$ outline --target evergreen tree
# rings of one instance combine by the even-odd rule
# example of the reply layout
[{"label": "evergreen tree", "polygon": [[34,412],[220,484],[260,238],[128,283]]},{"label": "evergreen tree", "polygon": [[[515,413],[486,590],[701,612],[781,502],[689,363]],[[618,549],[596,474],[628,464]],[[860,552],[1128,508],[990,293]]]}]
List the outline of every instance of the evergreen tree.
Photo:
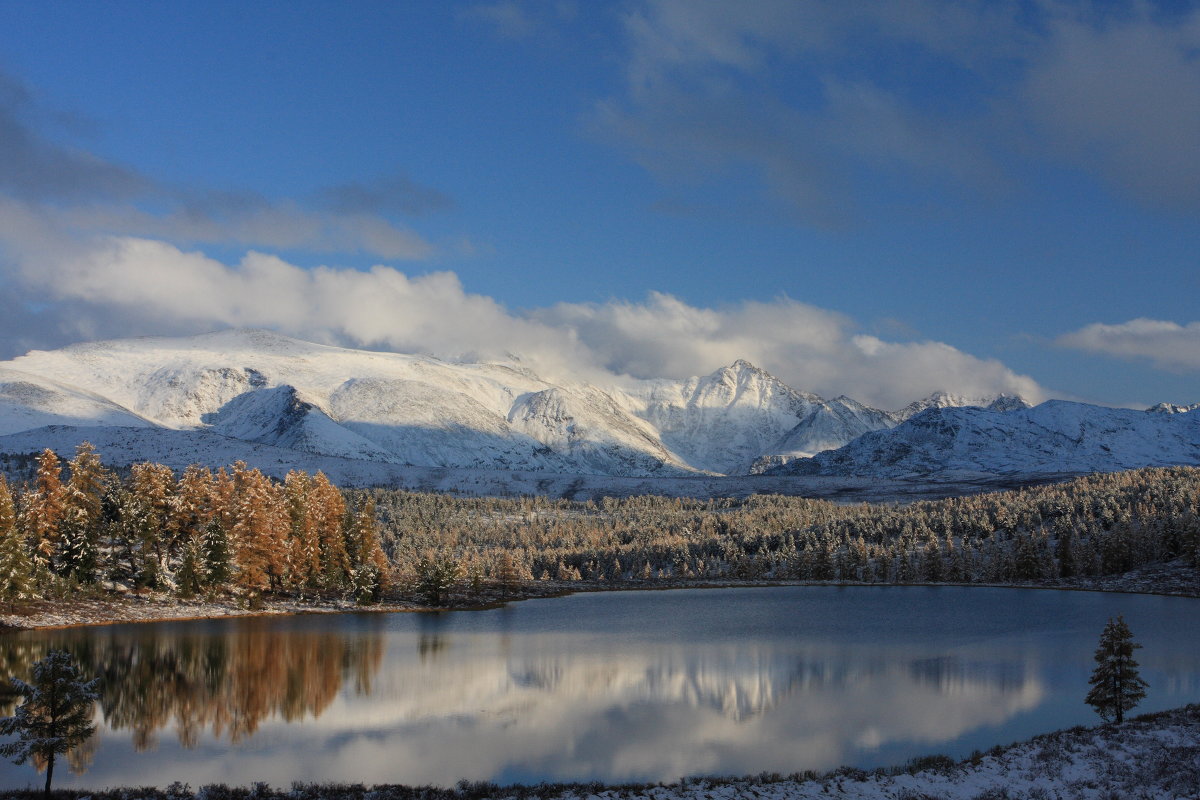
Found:
[{"label": "evergreen tree", "polygon": [[175,482],[172,470],[164,465],[147,462],[135,464],[131,467],[130,490],[134,497],[135,528],[140,540],[139,547],[140,561],[137,582],[141,587],[158,588],[169,568],[169,555],[174,537],[172,525],[175,518],[173,497]]},{"label": "evergreen tree", "polygon": [[231,551],[227,534],[219,517],[214,517],[207,525],[201,539],[200,552],[203,570],[202,583],[208,587],[224,587],[232,577],[233,572]]},{"label": "evergreen tree", "polygon": [[1110,618],[1103,632],[1094,657],[1097,664],[1089,681],[1091,687],[1085,699],[1106,722],[1123,722],[1125,712],[1136,706],[1145,696],[1148,684],[1138,674],[1138,663],[1133,657],[1133,651],[1142,646],[1133,641],[1131,633],[1122,616],[1118,616],[1115,621]]},{"label": "evergreen tree", "polygon": [[54,451],[47,448],[38,457],[33,490],[25,495],[20,517],[20,524],[27,538],[33,544],[35,565],[44,576],[51,567],[58,550],[59,528],[65,509],[65,491],[61,479],[61,463]]},{"label": "evergreen tree", "polygon": [[416,580],[415,589],[425,602],[432,606],[439,606],[448,601],[449,596],[461,577],[461,565],[448,555],[434,555],[422,558],[416,565]]},{"label": "evergreen tree", "polygon": [[176,591],[179,597],[186,599],[193,597],[203,588],[203,560],[200,544],[196,541],[190,541],[184,548],[182,559],[179,567],[175,574]]},{"label": "evergreen tree", "polygon": [[170,528],[174,535],[168,557],[174,564],[175,558],[184,559],[191,547],[194,556],[198,555],[207,526],[215,513],[213,498],[213,476],[208,468],[191,465],[183,473],[179,479],[172,499]]},{"label": "evergreen tree", "polygon": [[353,564],[351,577],[352,589],[358,602],[364,604],[377,601],[381,598],[387,566],[387,560],[381,546],[375,512],[375,501],[368,497],[362,507],[353,515],[347,537],[348,550]]},{"label": "evergreen tree", "polygon": [[96,730],[92,721],[99,679],[84,681],[69,652],[52,650],[47,656],[34,664],[32,685],[13,677],[11,683],[13,691],[24,698],[12,717],[0,718],[0,734],[18,737],[15,741],[0,745],[0,754],[22,764],[31,757],[46,764],[45,796],[49,798],[56,756],[70,751],[89,739]]},{"label": "evergreen tree", "polygon": [[11,608],[16,601],[27,598],[32,594],[33,576],[33,568],[24,537],[16,524],[14,504],[8,485],[4,477],[0,474],[0,598],[9,602]]},{"label": "evergreen tree", "polygon": [[58,572],[82,582],[90,582],[94,579],[98,549],[103,523],[103,498],[109,476],[94,448],[89,442],[83,442],[76,448],[76,456],[69,463],[70,476],[64,490],[64,509],[61,523]]}]

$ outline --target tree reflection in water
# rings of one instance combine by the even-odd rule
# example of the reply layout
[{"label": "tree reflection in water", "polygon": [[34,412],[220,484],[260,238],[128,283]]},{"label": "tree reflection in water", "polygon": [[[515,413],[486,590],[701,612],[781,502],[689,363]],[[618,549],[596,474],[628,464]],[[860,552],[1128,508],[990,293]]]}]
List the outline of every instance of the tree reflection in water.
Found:
[{"label": "tree reflection in water", "polygon": [[[55,632],[32,640],[21,635],[0,639],[0,667],[6,674],[24,678],[32,673],[32,665],[50,649],[66,649],[76,657],[86,674],[102,677],[99,709],[109,730],[131,730],[134,747],[139,751],[155,747],[157,731],[172,725],[183,747],[195,747],[203,731],[236,743],[254,734],[264,720],[276,716],[290,723],[320,716],[346,684],[357,694],[369,694],[383,658],[383,640],[378,631],[349,635],[328,631],[276,630],[259,620],[236,620],[216,630],[190,629],[177,632],[157,626]],[[80,769],[86,768],[91,750],[74,755]],[[4,697],[2,712],[10,714],[16,698]]]},{"label": "tree reflection in water", "polygon": [[[841,589],[787,588],[581,595],[485,611],[432,614],[301,616],[18,633],[0,637],[0,667],[22,677],[50,647],[66,649],[103,681],[100,711],[104,722],[90,772],[75,785],[141,785],[164,775],[195,785],[216,781],[285,785],[295,780],[440,784],[469,780],[673,780],[683,775],[733,774],[889,764],[934,751],[957,755],[1090,719],[1083,703],[1096,626],[1119,608],[1146,634],[1145,668],[1161,708],[1198,700],[1200,641],[1177,635],[1194,615],[1195,601],[1166,598],[974,589]],[[0,787],[21,787],[29,775],[0,765]],[[134,751],[153,747],[152,757],[133,758]],[[85,767],[90,753],[78,752],[77,763]]]}]

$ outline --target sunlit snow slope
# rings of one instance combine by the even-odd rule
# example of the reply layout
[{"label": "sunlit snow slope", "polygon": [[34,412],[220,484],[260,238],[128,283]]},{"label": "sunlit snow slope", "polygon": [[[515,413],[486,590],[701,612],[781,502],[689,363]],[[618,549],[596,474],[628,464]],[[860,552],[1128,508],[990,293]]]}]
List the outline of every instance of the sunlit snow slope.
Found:
[{"label": "sunlit snow slope", "polygon": [[[830,400],[791,387],[742,359],[709,375],[679,380],[628,381],[617,387],[547,380],[517,363],[457,363],[424,356],[355,350],[310,343],[259,330],[233,330],[185,338],[145,338],[82,344],[53,351],[35,351],[0,366],[0,447],[28,447],[45,425],[44,438],[66,443],[75,431],[121,428],[128,432],[102,438],[130,442],[121,452],[130,461],[197,443],[198,462],[211,456],[284,459],[292,452],[299,466],[327,457],[383,465],[632,477],[740,474],[778,470],[825,474],[919,473],[947,469],[1008,472],[1035,466],[1070,472],[1156,463],[1196,463],[1195,414],[1183,406],[1159,406],[1153,413],[1118,411],[1074,404],[1045,404],[1034,409],[1015,397],[963,398],[940,392],[893,413],[867,407],[845,396]],[[807,459],[864,436],[852,448]],[[1069,443],[1085,433],[1086,447]],[[949,425],[959,433],[934,433]]]}]

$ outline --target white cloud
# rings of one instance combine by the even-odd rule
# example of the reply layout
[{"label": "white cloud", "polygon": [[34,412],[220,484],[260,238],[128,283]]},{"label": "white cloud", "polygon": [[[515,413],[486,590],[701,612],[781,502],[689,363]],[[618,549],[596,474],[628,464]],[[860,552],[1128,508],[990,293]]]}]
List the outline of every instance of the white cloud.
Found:
[{"label": "white cloud", "polygon": [[1115,325],[1095,323],[1060,337],[1056,342],[1063,346],[1125,359],[1144,359],[1161,369],[1178,372],[1200,370],[1200,321],[1183,325],[1170,321],[1139,318]]},{"label": "white cloud", "polygon": [[411,276],[385,265],[362,271],[326,267],[304,269],[271,255],[251,251],[236,264],[226,264],[198,252],[187,252],[162,241],[127,236],[68,241],[52,247],[53,226],[37,231],[36,219],[27,218],[16,226],[37,240],[11,251],[16,266],[0,279],[40,302],[43,328],[60,336],[75,332],[81,337],[197,332],[222,327],[265,327],[312,340],[468,359],[504,359],[512,352],[547,377],[605,380],[698,375],[743,357],[774,373],[793,386],[829,396],[843,393],[886,408],[897,407],[940,388],[971,395],[1015,391],[1036,402],[1046,395],[1036,383],[994,361],[980,359],[938,342],[890,342],[857,333],[854,322],[844,315],[785,298],[769,302],[744,301],[722,308],[698,308],[668,294],[653,293],[643,302],[616,300],[598,304],[564,304],[517,314],[487,296],[467,292],[452,272]]}]

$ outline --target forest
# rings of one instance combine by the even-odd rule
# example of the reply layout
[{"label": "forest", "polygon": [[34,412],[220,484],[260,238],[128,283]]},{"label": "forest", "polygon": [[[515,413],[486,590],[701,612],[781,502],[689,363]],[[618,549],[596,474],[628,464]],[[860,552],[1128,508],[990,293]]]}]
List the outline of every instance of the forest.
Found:
[{"label": "forest", "polygon": [[1140,566],[1179,559],[1200,568],[1200,468],[1173,467],[1091,475],[1059,484],[901,505],[874,504],[840,505],[829,501],[772,495],[700,500],[648,496],[571,502],[543,497],[472,498],[381,489],[339,490],[321,473],[290,472],[278,482],[241,463],[215,471],[194,465],[177,475],[161,464],[138,463],[120,473],[105,468],[98,453],[85,442],[66,464],[49,449],[37,456],[32,478],[11,486],[0,477],[0,599],[12,604],[31,598],[62,598],[79,591],[163,591],[183,598],[231,593],[255,601],[267,596],[352,598],[363,604],[404,597],[433,605],[460,603],[539,585],[677,584],[722,581],[819,581],[861,583],[1026,583],[1049,579],[1120,574]]},{"label": "forest", "polygon": [[383,553],[370,497],[353,506],[325,476],[292,471],[279,483],[240,462],[216,471],[194,465],[176,476],[170,468],[156,463],[135,463],[122,478],[105,467],[91,444],[83,443],[66,465],[49,448],[38,455],[34,478],[14,490],[0,477],[0,598],[12,604],[28,598],[65,598],[87,589],[167,591],[184,598],[232,592],[256,601],[264,595],[312,596],[333,594],[352,595],[361,602],[377,601],[385,590],[391,570]]}]

